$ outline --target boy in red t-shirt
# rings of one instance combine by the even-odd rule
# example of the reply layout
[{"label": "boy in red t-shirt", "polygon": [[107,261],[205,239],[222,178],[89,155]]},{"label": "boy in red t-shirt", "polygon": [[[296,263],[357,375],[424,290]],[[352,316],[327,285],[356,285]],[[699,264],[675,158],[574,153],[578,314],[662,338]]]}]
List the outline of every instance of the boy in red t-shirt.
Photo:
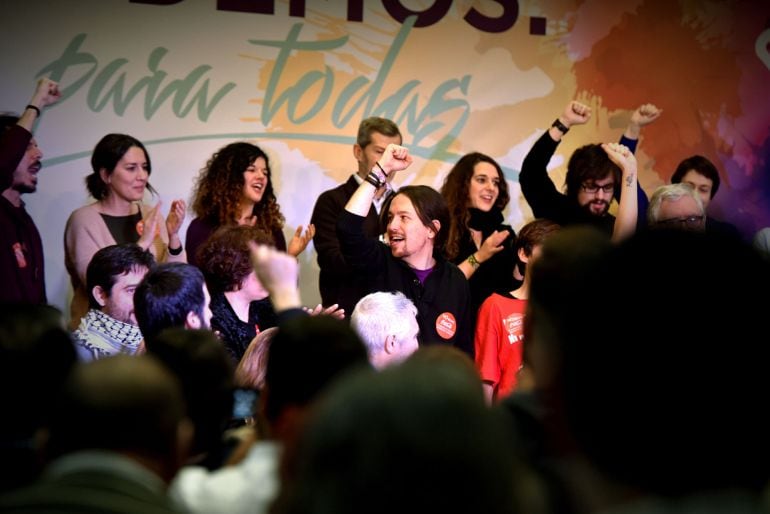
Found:
[{"label": "boy in red t-shirt", "polygon": [[[504,294],[494,293],[484,301],[479,309],[474,340],[475,348],[475,362],[482,379],[485,397],[491,403],[508,395],[514,390],[522,360],[524,315],[529,292],[530,278],[525,271],[523,283],[519,288]],[[533,263],[539,255],[541,247],[546,238],[561,228],[557,223],[544,219],[537,219],[522,227],[515,244],[515,248],[518,259],[526,265]]]}]

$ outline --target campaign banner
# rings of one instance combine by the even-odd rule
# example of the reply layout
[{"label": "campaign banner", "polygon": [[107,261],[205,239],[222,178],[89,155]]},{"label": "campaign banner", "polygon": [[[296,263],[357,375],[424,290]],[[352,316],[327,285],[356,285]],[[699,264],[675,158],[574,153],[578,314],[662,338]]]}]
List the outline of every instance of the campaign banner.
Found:
[{"label": "campaign banner", "polygon": [[[641,184],[648,194],[669,179],[680,160],[699,153],[717,164],[722,182],[709,213],[739,227],[748,240],[760,227],[770,226],[770,96],[770,6],[765,2],[668,2],[661,0],[580,1],[452,0],[80,0],[76,1],[4,0],[2,13],[7,21],[0,54],[0,111],[23,110],[39,77],[46,76],[61,83],[62,99],[45,111],[34,134],[45,156],[37,192],[23,197],[43,236],[49,300],[67,312],[71,290],[64,266],[63,231],[70,212],[90,201],[84,183],[94,145],[108,132],[128,133],[145,143],[152,160],[151,183],[159,195],[144,198],[166,212],[174,198],[190,201],[195,179],[213,153],[230,142],[244,140],[258,145],[268,153],[287,237],[308,223],[317,195],[345,181],[358,168],[352,150],[359,121],[371,115],[396,121],[416,162],[394,179],[394,185],[425,184],[439,189],[452,165],[464,154],[476,150],[492,157],[503,167],[511,195],[505,221],[518,228],[533,217],[517,183],[522,160],[534,142],[573,99],[589,104],[594,113],[589,123],[566,134],[549,166],[554,182],[561,188],[569,155],[583,144],[618,141],[634,109],[649,102],[664,110],[661,118],[643,129],[638,151]],[[308,305],[319,302],[316,256],[311,243],[301,257],[303,299]]]}]

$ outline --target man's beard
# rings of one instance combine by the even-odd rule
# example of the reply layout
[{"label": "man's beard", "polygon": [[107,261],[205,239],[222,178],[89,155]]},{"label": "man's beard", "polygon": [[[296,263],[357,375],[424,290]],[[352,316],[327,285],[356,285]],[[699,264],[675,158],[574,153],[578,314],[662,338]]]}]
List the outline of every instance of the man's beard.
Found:
[{"label": "man's beard", "polygon": [[22,184],[18,184],[13,186],[14,190],[21,194],[28,194],[36,192],[37,187],[36,185]]},{"label": "man's beard", "polygon": [[[583,209],[587,215],[599,217],[605,216],[609,210],[609,202],[608,202],[602,200],[594,201],[589,202],[582,206]],[[592,203],[594,206],[598,204],[602,204],[603,208],[600,212],[595,212],[592,208]]]}]

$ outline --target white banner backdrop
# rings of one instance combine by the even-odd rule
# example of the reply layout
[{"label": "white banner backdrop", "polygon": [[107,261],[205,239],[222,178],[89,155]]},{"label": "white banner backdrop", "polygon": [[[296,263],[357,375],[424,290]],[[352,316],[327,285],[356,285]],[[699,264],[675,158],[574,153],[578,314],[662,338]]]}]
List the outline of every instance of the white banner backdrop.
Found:
[{"label": "white banner backdrop", "polygon": [[[249,140],[264,148],[271,157],[277,196],[286,221],[286,236],[307,223],[318,194],[344,181],[357,168],[352,151],[357,125],[367,115],[382,115],[399,123],[406,144],[417,157],[416,163],[395,184],[421,183],[439,188],[452,163],[463,153],[481,150],[503,165],[512,194],[506,220],[517,228],[532,216],[516,183],[518,170],[528,148],[573,97],[591,104],[596,116],[578,137],[565,138],[551,164],[557,181],[563,176],[563,164],[573,149],[590,141],[617,140],[631,111],[642,102],[660,103],[669,119],[645,130],[661,144],[675,125],[681,128],[685,115],[668,105],[658,84],[650,82],[650,96],[623,85],[646,80],[623,69],[624,57],[620,52],[616,62],[595,51],[635,20],[644,23],[646,1],[619,2],[598,12],[592,2],[549,2],[418,0],[347,1],[185,0],[132,1],[128,0],[0,1],[6,21],[0,56],[0,110],[20,111],[27,102],[39,75],[59,80],[65,97],[46,111],[35,133],[45,158],[37,193],[23,197],[44,238],[48,299],[67,313],[71,293],[63,256],[63,227],[70,212],[89,201],[83,179],[90,171],[90,150],[105,133],[126,132],[146,143],[154,167],[150,181],[157,191],[165,212],[173,198],[190,199],[194,178],[214,151],[235,140]],[[683,149],[661,146],[653,160],[644,140],[639,152],[643,186],[649,191],[666,180]],[[734,181],[744,188],[766,173],[718,151],[710,138],[684,144],[688,152],[724,157],[726,173],[746,179]],[[301,257],[303,302],[318,303],[316,255],[311,245]],[[761,70],[752,80],[755,86],[767,70],[760,59],[768,52],[757,43],[756,56],[748,66]],[[767,129],[757,130],[753,149],[767,139]],[[768,117],[770,107],[761,105],[751,115]],[[721,114],[709,106],[717,118],[701,117],[699,123],[712,124]],[[579,67],[591,64],[600,70],[589,75]],[[751,43],[764,34],[755,29]],[[748,108],[732,117],[748,116]],[[591,82],[604,79],[603,88]]]}]

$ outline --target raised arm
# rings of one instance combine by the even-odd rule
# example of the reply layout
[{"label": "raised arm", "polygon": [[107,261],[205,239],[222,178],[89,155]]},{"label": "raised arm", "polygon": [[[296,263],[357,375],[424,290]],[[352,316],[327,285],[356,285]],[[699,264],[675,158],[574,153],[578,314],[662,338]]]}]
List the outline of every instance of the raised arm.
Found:
[{"label": "raised arm", "polygon": [[0,135],[0,192],[11,186],[14,172],[25,153],[32,137],[32,127],[44,108],[58,100],[60,95],[57,83],[43,77],[37,83],[35,91],[29,103],[24,110],[15,125]]},{"label": "raised arm", "polygon": [[36,89],[29,103],[25,108],[17,124],[31,133],[35,121],[39,118],[44,108],[56,102],[61,96],[57,83],[47,78],[40,78],[37,83]]},{"label": "raised arm", "polygon": [[561,115],[554,122],[548,132],[552,139],[558,142],[567,132],[572,126],[585,124],[590,120],[592,112],[590,107],[577,101],[571,101],[564,109]]},{"label": "raised arm", "polygon": [[[629,123],[623,135],[620,140],[620,144],[628,147],[631,152],[635,154],[642,127],[643,127],[657,120],[662,113],[662,110],[657,108],[654,104],[647,103],[640,106],[632,113]],[[646,224],[649,200],[637,179],[637,229],[643,228]],[[616,189],[615,198],[620,203],[620,189]]]},{"label": "raised arm", "polygon": [[626,146],[615,143],[604,143],[602,147],[610,159],[622,169],[620,201],[612,236],[613,242],[618,242],[631,236],[635,232],[638,212],[637,207],[637,163],[634,155]]},{"label": "raised arm", "polygon": [[298,287],[299,265],[296,259],[288,254],[265,245],[259,245],[249,242],[251,263],[260,282],[267,291],[274,308],[277,313],[288,310],[301,308],[300,292]]},{"label": "raised arm", "polygon": [[340,216],[337,225],[337,234],[342,254],[347,264],[360,272],[376,273],[381,269],[383,256],[382,245],[375,239],[367,237],[363,228],[363,224],[377,190],[386,180],[390,180],[395,172],[405,169],[411,164],[412,159],[406,148],[389,143],[374,170],[357,189],[348,201],[343,212]]},{"label": "raised arm", "polygon": [[519,177],[519,182],[524,196],[533,211],[535,217],[544,217],[559,222],[563,222],[559,213],[564,211],[567,200],[563,194],[559,192],[555,185],[548,175],[547,166],[559,142],[572,126],[584,124],[591,118],[591,108],[576,101],[571,101],[549,129],[537,141],[524,159]]},{"label": "raised arm", "polygon": [[348,201],[345,206],[345,210],[358,216],[365,217],[369,211],[373,200],[378,188],[382,186],[386,181],[392,177],[393,173],[406,169],[413,161],[413,160],[406,147],[393,144],[388,144],[383,154],[372,169],[369,174]]},{"label": "raised arm", "polygon": [[662,113],[662,110],[657,108],[654,104],[647,103],[640,106],[632,113],[629,123],[623,135],[625,138],[636,141],[639,139],[641,128],[657,120]]}]

